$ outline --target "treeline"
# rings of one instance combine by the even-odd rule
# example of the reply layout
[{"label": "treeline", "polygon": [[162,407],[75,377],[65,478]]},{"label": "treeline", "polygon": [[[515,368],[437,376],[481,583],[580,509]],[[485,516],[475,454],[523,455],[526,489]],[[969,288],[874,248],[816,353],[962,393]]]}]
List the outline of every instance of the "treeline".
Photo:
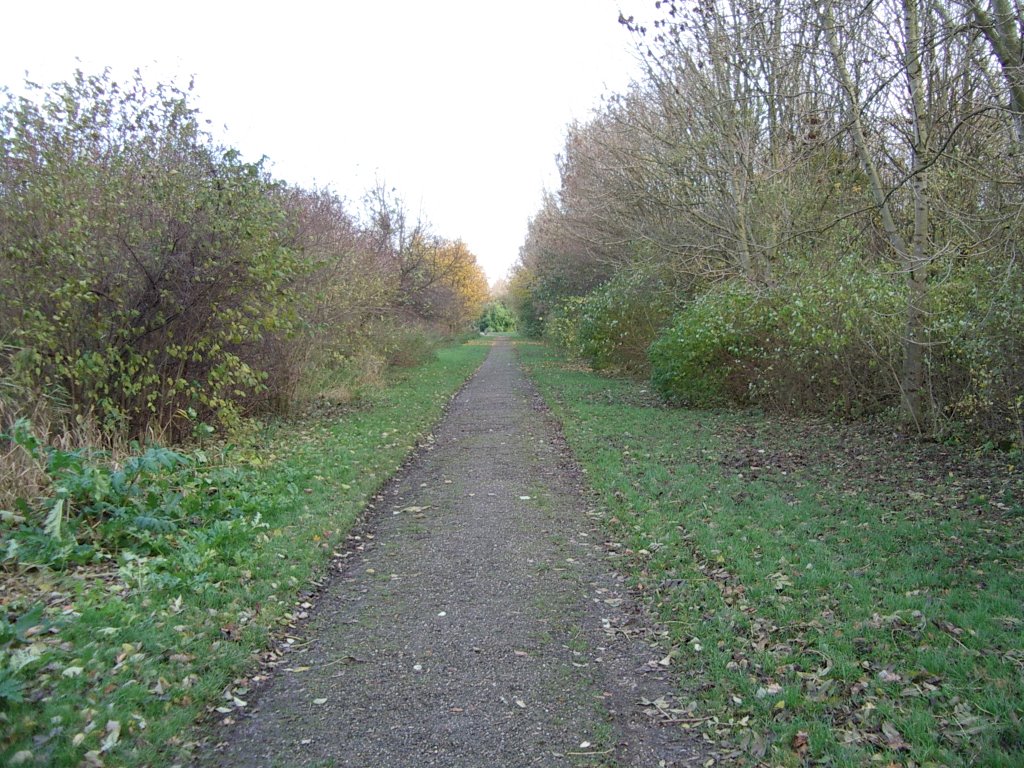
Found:
[{"label": "treeline", "polygon": [[591,121],[571,126],[560,162],[561,185],[532,220],[511,285],[511,297],[527,332],[547,334],[586,357],[594,366],[648,374],[661,394],[686,405],[751,404],[785,410],[851,415],[898,413],[923,434],[1024,445],[1024,278],[1019,264],[1024,233],[1024,58],[1021,7],[1010,0],[878,0],[868,3],[761,0],[702,0],[695,5],[659,1],[653,25],[620,19],[634,34],[645,65],[644,76],[626,92],[612,95]]},{"label": "treeline", "polygon": [[488,298],[487,282],[466,245],[439,237],[410,215],[393,192],[381,187],[368,193],[359,212],[327,190],[299,188],[272,178],[261,162],[245,162],[236,150],[218,145],[204,130],[188,89],[134,79],[119,83],[108,73],[91,76],[78,72],[70,81],[45,88],[28,84],[25,95],[2,94],[0,124],[0,433],[22,416],[105,440],[153,437],[174,441],[203,425],[224,425],[257,410],[286,410],[317,391],[351,389],[371,381],[389,365],[413,362],[436,336],[470,329]]}]

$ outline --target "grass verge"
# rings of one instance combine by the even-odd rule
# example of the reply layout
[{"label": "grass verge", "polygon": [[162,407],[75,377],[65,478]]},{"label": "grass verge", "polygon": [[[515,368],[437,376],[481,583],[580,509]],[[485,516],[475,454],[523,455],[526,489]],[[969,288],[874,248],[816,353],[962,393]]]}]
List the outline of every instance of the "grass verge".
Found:
[{"label": "grass verge", "polygon": [[729,762],[755,765],[1024,766],[1024,475],[1005,458],[969,457],[840,426],[735,413],[664,408],[637,382],[597,377],[543,345],[519,342],[520,355],[553,410],[606,511],[609,546],[670,632],[673,662],[706,733],[720,743]]},{"label": "grass verge", "polygon": [[[0,552],[9,552],[0,574],[0,765],[153,766],[187,762],[195,744],[188,736],[196,719],[210,711],[225,719],[246,706],[246,674],[267,658],[269,640],[301,616],[305,596],[372,495],[395,471],[439,417],[448,399],[485,358],[490,342],[477,341],[439,350],[427,363],[406,371],[345,416],[279,423],[267,429],[247,447],[156,470],[156,478],[141,493],[125,494],[135,515],[129,520],[118,510],[96,507],[97,524],[64,532],[62,541],[85,538],[121,521],[103,540],[109,548],[64,546],[59,567],[30,566],[24,557],[45,531],[0,530]],[[123,480],[90,467],[77,472],[105,491]],[[159,492],[160,509],[146,510],[147,499]],[[169,519],[167,505],[187,511]]]}]

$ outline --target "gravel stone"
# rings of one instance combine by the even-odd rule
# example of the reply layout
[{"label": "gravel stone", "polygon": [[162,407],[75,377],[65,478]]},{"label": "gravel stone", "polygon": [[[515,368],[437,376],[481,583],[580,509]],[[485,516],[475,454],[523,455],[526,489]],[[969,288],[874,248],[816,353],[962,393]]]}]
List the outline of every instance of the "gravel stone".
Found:
[{"label": "gravel stone", "polygon": [[642,639],[650,626],[607,561],[602,536],[588,513],[589,496],[555,425],[507,340],[499,339],[479,371],[458,394],[434,435],[368,510],[362,551],[344,560],[318,597],[286,663],[250,697],[246,714],[231,725],[212,724],[213,736],[198,763],[205,766],[517,767],[536,766],[702,766],[710,752],[697,733],[657,722],[639,703],[675,693],[670,670],[653,662],[664,655]]}]

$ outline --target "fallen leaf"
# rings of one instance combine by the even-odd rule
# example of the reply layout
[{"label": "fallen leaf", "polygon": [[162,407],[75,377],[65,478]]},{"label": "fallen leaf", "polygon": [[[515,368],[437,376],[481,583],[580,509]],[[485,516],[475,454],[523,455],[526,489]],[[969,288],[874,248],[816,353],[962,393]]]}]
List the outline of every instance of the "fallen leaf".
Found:
[{"label": "fallen leaf", "polygon": [[905,741],[899,731],[891,722],[885,721],[881,727],[882,732],[886,740],[887,746],[891,749],[897,751],[910,750],[911,746]]},{"label": "fallen leaf", "polygon": [[119,721],[107,721],[106,728],[106,735],[101,744],[100,749],[101,752],[108,752],[116,745],[119,740],[121,732],[121,725]]},{"label": "fallen leaf", "polygon": [[794,736],[791,742],[792,749],[802,756],[809,750],[809,734],[804,731],[798,731]]}]

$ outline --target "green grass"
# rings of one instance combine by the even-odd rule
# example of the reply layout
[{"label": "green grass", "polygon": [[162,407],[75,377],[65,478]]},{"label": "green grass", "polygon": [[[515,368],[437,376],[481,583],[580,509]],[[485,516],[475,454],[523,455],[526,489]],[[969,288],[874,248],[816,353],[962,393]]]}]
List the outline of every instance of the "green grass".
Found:
[{"label": "green grass", "polygon": [[246,450],[227,453],[244,488],[244,502],[233,519],[167,535],[161,556],[132,557],[127,550],[100,564],[56,570],[9,565],[0,575],[4,583],[3,612],[12,619],[42,603],[45,615],[16,633],[0,634],[0,664],[27,663],[18,673],[24,687],[21,702],[0,698],[0,764],[78,766],[88,758],[118,766],[165,765],[185,761],[195,746],[195,720],[219,706],[218,719],[235,716],[248,694],[249,678],[273,637],[293,624],[311,582],[323,575],[328,560],[364,507],[439,417],[449,397],[485,358],[490,342],[478,341],[439,350],[426,364],[407,371],[342,418],[279,423],[265,430]]},{"label": "green grass", "polygon": [[[1006,493],[999,499],[964,499],[956,478],[939,474],[925,485],[906,475],[895,455],[881,475],[837,477],[830,457],[840,449],[823,429],[774,429],[763,415],[661,408],[638,382],[603,378],[571,364],[550,348],[521,341],[520,352],[605,507],[607,534],[623,546],[623,566],[670,632],[684,701],[696,701],[709,735],[736,753],[738,763],[788,765],[1018,766],[1024,764],[1024,526],[1020,469],[1003,465]],[[775,471],[729,460],[738,453],[770,466],[772,454],[803,456],[807,461]]]}]

